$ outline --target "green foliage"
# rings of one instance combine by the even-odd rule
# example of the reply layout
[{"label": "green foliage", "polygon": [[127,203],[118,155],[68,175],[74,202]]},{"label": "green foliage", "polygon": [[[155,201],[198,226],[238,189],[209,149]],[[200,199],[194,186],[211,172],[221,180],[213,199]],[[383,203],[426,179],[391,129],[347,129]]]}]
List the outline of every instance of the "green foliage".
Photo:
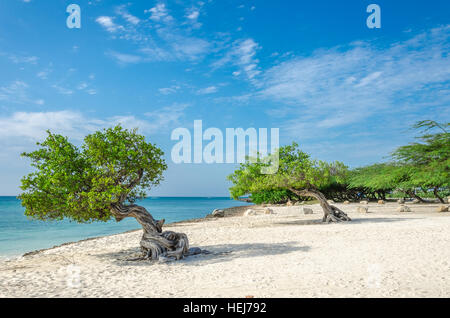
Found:
[{"label": "green foliage", "polygon": [[144,136],[137,134],[136,130],[123,129],[119,125],[113,128],[105,129],[86,136],[81,149],[70,143],[67,138],[49,131],[46,139],[43,143],[38,143],[39,149],[29,153],[25,153],[21,155],[30,159],[35,171],[22,178],[21,188],[24,192],[19,196],[25,209],[25,214],[33,218],[43,220],[59,220],[66,218],[79,222],[106,221],[111,218],[110,208],[112,204],[120,202],[133,202],[139,198],[144,198],[148,189],[159,184],[163,179],[162,173],[167,167],[162,157],[164,153],[153,144],[146,142]]},{"label": "green foliage", "polygon": [[398,184],[404,179],[405,175],[401,171],[401,167],[390,164],[382,163],[363,167],[352,170],[351,174],[349,178],[349,186],[355,188],[363,188],[367,189],[371,191],[375,191],[379,190],[390,191],[397,187]]},{"label": "green foliage", "polygon": [[349,200],[356,200],[364,198],[383,199],[387,196],[426,196],[445,197],[450,191],[450,135],[447,130],[450,125],[427,120],[416,123],[412,128],[423,130],[417,142],[400,147],[394,151],[390,162],[374,164],[349,171],[346,166],[339,162],[329,163],[311,159],[309,155],[298,149],[298,145],[294,143],[279,149],[279,169],[277,173],[272,175],[265,175],[261,173],[261,168],[268,165],[265,160],[244,163],[242,166],[227,178],[232,181],[233,185],[230,189],[230,194],[234,198],[250,194],[254,203],[271,203],[284,202],[293,198],[293,193],[289,189],[301,190],[307,188],[314,188],[319,190],[327,197],[338,201]]},{"label": "green foliage", "polygon": [[248,162],[241,164],[239,169],[227,177],[234,184],[230,189],[231,196],[236,199],[243,195],[250,194],[260,202],[271,202],[276,199],[284,199],[285,195],[289,196],[288,190],[291,188],[299,190],[309,188],[317,189],[335,182],[340,182],[344,180],[348,171],[346,166],[339,162],[329,164],[325,162],[311,159],[309,155],[303,152],[298,148],[298,144],[294,143],[292,145],[284,146],[279,149],[279,170],[274,174],[261,174],[261,168],[269,165],[264,158],[255,162]]},{"label": "green foliage", "polygon": [[[416,138],[421,142],[415,142],[405,146],[399,147],[392,155],[394,160],[401,165],[408,167],[411,187],[433,188],[444,188],[446,189],[450,187],[450,134],[447,130],[450,124],[442,124],[432,121],[420,121],[412,127],[416,129],[424,128],[424,134]],[[439,129],[437,133],[428,133],[433,130]]]},{"label": "green foliage", "polygon": [[292,196],[291,192],[285,189],[275,189],[273,190],[265,190],[257,192],[253,192],[250,197],[253,203],[257,204],[268,203],[280,203],[287,202]]},{"label": "green foliage", "polygon": [[[428,194],[428,189],[434,189],[433,193],[438,196],[449,188],[450,178],[450,135],[446,129],[450,124],[440,124],[429,120],[416,123],[413,127],[415,129],[423,129],[426,133],[416,138],[421,142],[415,142],[408,145],[397,148],[392,154],[392,162],[377,164],[355,169],[351,173],[349,179],[349,186],[353,188],[362,188],[368,191],[377,192],[389,192],[396,191],[398,196]],[[431,133],[428,131],[439,129],[437,133]]]}]

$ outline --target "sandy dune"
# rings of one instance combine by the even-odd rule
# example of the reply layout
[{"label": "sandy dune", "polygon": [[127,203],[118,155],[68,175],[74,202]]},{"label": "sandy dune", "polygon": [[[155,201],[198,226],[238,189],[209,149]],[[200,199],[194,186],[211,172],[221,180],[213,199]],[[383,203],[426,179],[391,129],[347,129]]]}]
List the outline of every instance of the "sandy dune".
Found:
[{"label": "sandy dune", "polygon": [[209,250],[213,254],[193,256],[177,262],[159,263],[126,261],[137,253],[140,231],[121,234],[69,244],[15,260],[0,262],[0,296],[7,297],[241,297],[249,295],[262,297],[450,297],[450,213],[435,213],[437,205],[411,205],[412,213],[395,213],[396,203],[381,205],[370,203],[368,214],[355,213],[358,204],[337,205],[348,212],[353,221],[345,224],[318,224],[322,214],[319,205],[313,205],[314,215],[304,215],[300,207],[273,207],[275,215],[239,216],[173,225],[165,228],[187,233],[192,245]]}]

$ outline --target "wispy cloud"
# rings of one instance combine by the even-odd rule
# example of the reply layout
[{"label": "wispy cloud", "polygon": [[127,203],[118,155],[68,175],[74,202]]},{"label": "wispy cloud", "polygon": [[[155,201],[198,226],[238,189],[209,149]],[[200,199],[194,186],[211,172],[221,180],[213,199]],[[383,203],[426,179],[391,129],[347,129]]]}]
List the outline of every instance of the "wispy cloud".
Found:
[{"label": "wispy cloud", "polygon": [[53,84],[52,87],[53,88],[60,94],[65,95],[72,95],[74,93],[73,89],[68,88],[61,86],[58,84]]},{"label": "wispy cloud", "polygon": [[115,11],[115,12],[123,18],[128,22],[134,25],[136,25],[140,23],[140,19],[137,17],[131,14],[126,10],[126,6],[124,5],[120,5],[122,6],[117,7]]},{"label": "wispy cloud", "polygon": [[9,58],[13,63],[20,64],[37,64],[39,58],[35,56],[26,56],[10,55]]},{"label": "wispy cloud", "polygon": [[0,143],[11,138],[26,138],[32,142],[42,140],[46,135],[46,130],[61,134],[79,140],[83,139],[85,135],[100,129],[113,126],[120,124],[127,129],[138,128],[141,133],[156,133],[171,123],[177,123],[179,118],[182,116],[182,112],[186,105],[176,105],[174,106],[165,108],[158,112],[145,114],[150,119],[159,119],[150,121],[140,119],[135,116],[131,115],[114,116],[102,119],[84,115],[83,113],[68,110],[41,112],[16,112],[8,116],[0,116]]},{"label": "wispy cloud", "polygon": [[57,112],[17,112],[9,116],[4,117],[0,117],[0,133],[1,139],[13,137],[24,137],[33,140],[40,140],[46,136],[46,130],[49,129],[52,131],[75,137],[81,138],[83,133],[93,128],[92,124],[85,118],[81,114],[69,111],[59,111]]},{"label": "wispy cloud", "polygon": [[104,29],[111,33],[114,33],[119,30],[123,30],[125,28],[124,27],[115,23],[114,22],[112,17],[106,16],[101,16],[96,19],[96,22],[101,25]]},{"label": "wispy cloud", "polygon": [[199,16],[200,18],[200,13],[201,9],[200,8],[203,4],[203,2],[198,2],[199,6],[197,7],[191,7],[186,9],[186,13],[185,17],[187,18],[187,23],[188,23],[193,27],[191,28],[197,29],[201,28],[202,25],[203,24],[198,21]]},{"label": "wispy cloud", "polygon": [[209,51],[210,47],[210,43],[207,41],[199,38],[188,36],[182,35],[176,32],[172,33],[169,29],[159,29],[158,32],[159,36],[167,43],[170,49],[172,57],[177,60],[196,60],[200,58],[205,55]]},{"label": "wispy cloud", "polygon": [[167,23],[173,21],[173,17],[169,14],[165,4],[163,3],[157,3],[156,6],[151,8],[152,9],[145,10],[145,13],[149,13],[150,15],[150,19],[154,21]]},{"label": "wispy cloud", "polygon": [[43,105],[45,100],[39,98],[35,99],[31,98],[28,93],[29,86],[26,82],[19,80],[15,80],[5,86],[0,86],[0,101],[8,102],[15,104],[23,104],[34,105],[32,104]]},{"label": "wispy cloud", "polygon": [[215,86],[211,86],[201,89],[200,88],[197,92],[197,94],[203,95],[216,93],[218,90],[219,89]]},{"label": "wispy cloud", "polygon": [[219,68],[229,64],[239,68],[231,74],[238,76],[242,74],[246,75],[247,79],[252,80],[261,72],[258,68],[259,61],[256,57],[257,50],[261,48],[253,39],[249,38],[247,39],[243,39],[237,40],[233,42],[230,48],[224,56],[211,65],[215,68]]},{"label": "wispy cloud", "polygon": [[379,119],[404,113],[410,114],[419,111],[423,111],[425,107],[442,107],[450,102],[449,88],[450,74],[449,40],[450,26],[442,26],[417,35],[405,41],[393,43],[387,47],[380,48],[371,43],[357,42],[342,47],[319,50],[307,57],[294,57],[273,67],[262,74],[260,81],[263,86],[259,93],[260,97],[273,99],[284,104],[289,118],[284,127],[294,135],[310,136],[310,131],[327,133],[331,128],[360,123],[370,116],[375,116]]},{"label": "wispy cloud", "polygon": [[35,75],[39,78],[44,80],[48,79],[48,75],[49,75],[51,71],[49,70],[43,70],[39,72]]},{"label": "wispy cloud", "polygon": [[159,88],[158,90],[160,94],[167,95],[175,93],[181,88],[179,85],[173,85],[169,87]]},{"label": "wispy cloud", "polygon": [[161,108],[156,111],[148,112],[144,114],[149,120],[149,125],[148,129],[153,132],[157,132],[162,130],[166,130],[179,124],[181,119],[184,115],[184,110],[190,106],[190,105],[186,103],[176,103],[169,106]]},{"label": "wispy cloud", "polygon": [[105,54],[107,55],[114,59],[117,63],[125,65],[126,64],[132,64],[139,63],[141,60],[142,62],[142,57],[137,55],[127,54],[117,52],[113,51],[110,51]]},{"label": "wispy cloud", "polygon": [[195,9],[190,9],[186,16],[188,19],[193,20],[197,20],[199,16],[199,11]]},{"label": "wispy cloud", "polygon": [[140,18],[130,14],[127,10],[127,7],[123,5],[116,8],[115,12],[117,16],[100,16],[96,20],[110,35],[112,39],[131,41],[136,47],[128,52],[115,52],[108,51],[107,54],[120,64],[146,63],[150,62],[169,61],[195,61],[204,57],[207,53],[211,51],[212,47],[208,40],[193,36],[191,32],[197,22],[199,11],[192,11],[186,16],[190,23],[183,23],[179,22],[170,14],[166,4],[159,2],[153,7],[145,11],[145,14],[150,16]]},{"label": "wispy cloud", "polygon": [[39,60],[38,56],[11,53],[0,51],[0,56],[4,56],[5,57],[15,64],[37,64]]},{"label": "wispy cloud", "polygon": [[80,91],[82,91],[90,95],[95,95],[97,94],[97,90],[93,88],[92,88],[90,84],[86,82],[82,82],[78,84],[77,89]]}]

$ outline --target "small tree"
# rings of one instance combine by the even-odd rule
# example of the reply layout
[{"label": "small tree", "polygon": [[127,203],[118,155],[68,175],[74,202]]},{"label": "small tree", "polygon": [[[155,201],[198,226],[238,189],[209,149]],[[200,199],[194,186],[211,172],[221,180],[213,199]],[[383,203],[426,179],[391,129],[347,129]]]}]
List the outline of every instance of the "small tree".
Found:
[{"label": "small tree", "polygon": [[307,154],[298,149],[298,145],[294,143],[291,145],[279,148],[279,170],[274,174],[261,174],[261,168],[265,166],[270,166],[271,157],[265,158],[261,160],[241,164],[240,168],[227,178],[234,183],[230,190],[230,194],[235,199],[243,195],[268,190],[277,190],[286,189],[301,197],[313,197],[318,200],[324,212],[323,222],[327,222],[350,221],[350,218],[342,211],[336,207],[328,203],[326,198],[319,189],[324,186],[339,179],[344,176],[346,169],[344,165],[338,162],[330,164],[321,161],[311,160]]},{"label": "small tree", "polygon": [[118,126],[96,132],[85,137],[82,147],[78,148],[69,142],[67,138],[49,131],[46,140],[38,145],[40,149],[21,155],[31,159],[35,171],[22,178],[21,188],[24,192],[19,196],[25,209],[26,215],[39,220],[61,220],[65,218],[81,223],[97,221],[107,221],[114,217],[117,222],[127,217],[134,217],[141,225],[144,231],[140,244],[143,253],[143,258],[156,259],[163,256],[179,259],[188,254],[189,244],[186,234],[161,230],[165,220],[155,220],[145,208],[134,204],[135,200],[146,197],[146,191],[160,183],[163,178],[162,173],[167,167],[162,157],[164,153],[153,144],[146,142],[144,136],[137,134],[136,130],[127,130]]}]

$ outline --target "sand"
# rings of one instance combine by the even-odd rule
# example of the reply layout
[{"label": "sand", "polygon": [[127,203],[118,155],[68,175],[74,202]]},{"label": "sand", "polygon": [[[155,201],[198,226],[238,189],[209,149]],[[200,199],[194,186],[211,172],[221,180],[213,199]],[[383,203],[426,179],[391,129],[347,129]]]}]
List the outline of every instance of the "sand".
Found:
[{"label": "sand", "polygon": [[164,263],[144,261],[129,261],[139,250],[140,231],[131,232],[68,244],[14,260],[0,262],[0,297],[7,297],[271,297],[450,297],[450,213],[435,213],[437,205],[410,205],[412,212],[396,213],[397,203],[379,204],[369,203],[369,213],[362,214],[355,212],[359,204],[337,205],[353,218],[353,222],[336,224],[320,224],[322,213],[319,205],[310,205],[315,214],[304,215],[300,206],[288,207],[273,207],[274,215],[259,214],[255,216],[237,216],[171,225],[164,228],[186,233],[190,240],[191,246],[209,250],[212,254],[192,256],[176,262]]}]

